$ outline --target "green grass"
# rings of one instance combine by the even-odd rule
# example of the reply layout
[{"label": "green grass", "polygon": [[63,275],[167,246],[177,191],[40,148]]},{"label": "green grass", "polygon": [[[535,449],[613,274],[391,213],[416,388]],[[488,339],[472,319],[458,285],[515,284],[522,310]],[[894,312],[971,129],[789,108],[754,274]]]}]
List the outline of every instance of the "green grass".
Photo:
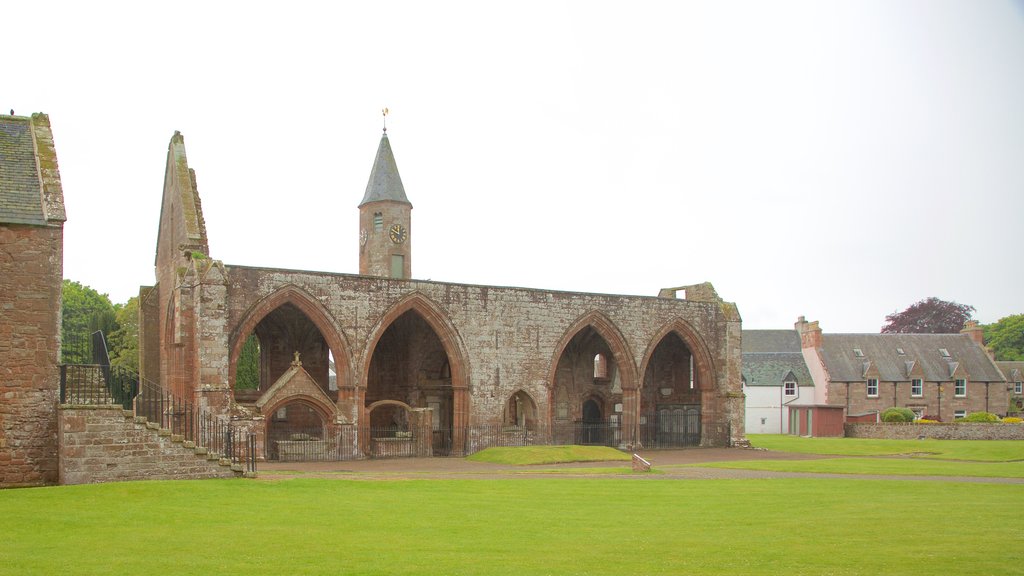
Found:
[{"label": "green grass", "polygon": [[826,459],[790,461],[782,460],[757,460],[708,463],[697,465],[702,467],[788,472],[869,475],[944,476],[999,478],[1024,478],[1024,462],[967,462],[919,459],[920,458],[894,459],[859,457],[857,458],[830,458]]},{"label": "green grass", "polygon": [[916,440],[884,440],[849,438],[809,438],[787,435],[748,435],[753,446],[770,450],[800,453],[853,456],[916,455],[923,458],[994,462],[1024,461],[1024,442],[1011,440],[936,440],[932,439]]},{"label": "green grass", "polygon": [[253,576],[263,574],[517,574],[915,574],[923,573],[990,574],[1022,573],[1016,551],[1024,537],[1017,504],[1024,500],[1024,487],[1017,485],[841,479],[700,481],[608,479],[428,480],[381,482],[334,480],[144,482],[0,491],[0,574],[208,574]]},{"label": "green grass", "polygon": [[579,462],[630,461],[632,456],[610,447],[596,446],[563,445],[559,446],[491,447],[469,456],[466,460],[510,465],[524,465],[547,464]]}]

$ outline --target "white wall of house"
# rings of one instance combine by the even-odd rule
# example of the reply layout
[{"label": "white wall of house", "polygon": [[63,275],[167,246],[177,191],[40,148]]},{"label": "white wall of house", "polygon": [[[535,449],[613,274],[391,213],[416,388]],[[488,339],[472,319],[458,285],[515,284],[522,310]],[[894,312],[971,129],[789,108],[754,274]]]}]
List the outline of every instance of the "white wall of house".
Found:
[{"label": "white wall of house", "polygon": [[815,388],[810,386],[796,387],[797,396],[784,397],[784,390],[782,386],[746,386],[742,389],[746,395],[745,424],[745,431],[749,434],[788,434],[788,405],[812,405],[818,403],[815,399]]}]

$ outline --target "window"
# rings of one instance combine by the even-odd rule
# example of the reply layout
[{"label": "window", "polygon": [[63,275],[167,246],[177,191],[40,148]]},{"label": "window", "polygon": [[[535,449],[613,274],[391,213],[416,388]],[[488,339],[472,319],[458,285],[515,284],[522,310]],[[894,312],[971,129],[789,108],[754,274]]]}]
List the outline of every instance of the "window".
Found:
[{"label": "window", "polygon": [[859,358],[863,358],[864,356],[862,350],[858,348],[854,348],[853,350],[855,357]]},{"label": "window", "polygon": [[784,382],[784,396],[796,396],[796,382],[790,381]]},{"label": "window", "polygon": [[955,379],[954,394],[957,397],[965,397],[967,393],[967,384],[966,379]]},{"label": "window", "polygon": [[597,353],[594,358],[594,373],[593,375],[594,379],[606,379],[608,375],[607,364],[607,360],[603,354]]},{"label": "window", "polygon": [[381,212],[375,212],[373,218],[373,227],[375,232],[379,232],[383,231],[383,217]]},{"label": "window", "polygon": [[897,347],[896,350],[898,355],[902,356],[905,355],[905,352],[903,348]]},{"label": "window", "polygon": [[878,397],[878,380],[873,378],[867,380],[867,397]]},{"label": "window", "polygon": [[391,278],[404,278],[404,255],[392,255],[391,260]]},{"label": "window", "polygon": [[923,379],[911,379],[911,397],[919,397],[923,396]]},{"label": "window", "polygon": [[957,419],[965,418],[966,416],[966,410],[955,410],[954,413],[954,418]]},{"label": "window", "polygon": [[1024,383],[1021,382],[1023,381],[1016,381],[1014,387],[1014,393],[1018,395],[1024,393]]},{"label": "window", "polygon": [[938,351],[943,358],[950,358],[950,355],[947,349],[941,347]]}]

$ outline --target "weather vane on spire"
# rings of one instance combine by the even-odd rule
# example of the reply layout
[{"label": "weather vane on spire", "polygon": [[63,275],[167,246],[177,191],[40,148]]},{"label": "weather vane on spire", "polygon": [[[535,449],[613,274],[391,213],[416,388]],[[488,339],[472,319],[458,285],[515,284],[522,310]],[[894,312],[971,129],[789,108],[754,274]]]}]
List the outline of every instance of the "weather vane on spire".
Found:
[{"label": "weather vane on spire", "polygon": [[383,132],[386,133],[386,117],[389,113],[389,109],[386,107],[382,109],[382,115],[384,119],[383,122]]}]

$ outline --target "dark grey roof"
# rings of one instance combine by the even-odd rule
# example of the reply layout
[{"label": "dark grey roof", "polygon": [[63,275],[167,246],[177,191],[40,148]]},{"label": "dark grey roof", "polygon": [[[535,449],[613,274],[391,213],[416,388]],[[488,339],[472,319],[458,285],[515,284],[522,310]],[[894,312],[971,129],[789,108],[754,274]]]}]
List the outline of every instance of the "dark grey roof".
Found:
[{"label": "dark grey roof", "polygon": [[791,374],[798,386],[813,386],[813,381],[808,370],[802,353],[796,352],[780,352],[776,353],[744,353],[742,360],[742,376],[747,386],[782,386]]},{"label": "dark grey roof", "polygon": [[801,352],[801,339],[799,333],[795,330],[742,330],[742,353],[783,352]]},{"label": "dark grey roof", "polygon": [[1024,381],[1024,361],[996,361],[995,363],[1005,377],[1008,382]]},{"label": "dark grey roof", "polygon": [[[986,352],[966,334],[822,334],[822,358],[833,382],[863,381],[866,363],[877,369],[880,381],[909,381],[908,366],[917,365],[921,367],[925,381],[943,382],[952,380],[951,371],[958,365],[965,370],[970,380],[984,382],[1006,381]],[[857,357],[854,349],[860,350],[863,356]],[[948,357],[943,356],[939,350],[946,350]],[[898,349],[902,349],[904,354],[899,354]]]},{"label": "dark grey roof", "polygon": [[372,202],[381,201],[393,201],[411,204],[406,195],[392,150],[386,133],[381,138],[376,157],[371,172],[364,196],[359,206]]},{"label": "dark grey roof", "polygon": [[797,330],[742,330],[742,375],[747,386],[781,386],[791,374],[799,386],[813,386],[813,382],[805,362],[801,349],[801,340]]},{"label": "dark grey roof", "polygon": [[42,191],[34,144],[30,119],[26,117],[0,116],[0,222],[6,223],[41,225],[47,223],[42,203]]}]

